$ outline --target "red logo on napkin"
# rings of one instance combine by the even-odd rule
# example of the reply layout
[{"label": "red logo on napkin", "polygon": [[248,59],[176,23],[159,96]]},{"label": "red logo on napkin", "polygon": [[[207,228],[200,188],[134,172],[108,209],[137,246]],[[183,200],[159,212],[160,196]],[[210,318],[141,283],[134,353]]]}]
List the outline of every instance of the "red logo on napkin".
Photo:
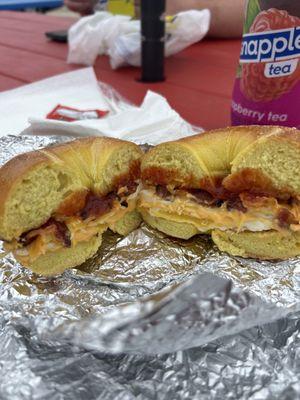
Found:
[{"label": "red logo on napkin", "polygon": [[58,105],[51,112],[47,114],[46,118],[49,119],[65,121],[70,122],[80,120],[82,120],[99,119],[105,116],[109,113],[109,111],[97,110],[80,110],[66,106]]}]

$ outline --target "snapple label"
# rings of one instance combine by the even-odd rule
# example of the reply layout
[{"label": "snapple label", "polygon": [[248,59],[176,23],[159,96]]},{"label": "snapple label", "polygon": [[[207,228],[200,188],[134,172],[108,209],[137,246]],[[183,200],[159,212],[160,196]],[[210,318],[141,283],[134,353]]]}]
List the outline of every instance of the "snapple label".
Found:
[{"label": "snapple label", "polygon": [[246,11],[246,17],[240,55],[240,60],[233,92],[231,111],[232,125],[252,124],[271,125],[279,125],[300,127],[300,0],[248,0]]}]

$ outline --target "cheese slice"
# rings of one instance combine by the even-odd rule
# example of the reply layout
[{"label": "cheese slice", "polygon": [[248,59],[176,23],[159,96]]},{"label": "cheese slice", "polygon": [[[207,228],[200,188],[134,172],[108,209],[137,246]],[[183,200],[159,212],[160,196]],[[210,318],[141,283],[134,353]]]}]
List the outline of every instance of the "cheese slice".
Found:
[{"label": "cheese slice", "polygon": [[[122,206],[119,201],[115,201],[112,210],[105,214],[97,218],[93,217],[83,220],[78,216],[72,216],[58,219],[65,223],[70,233],[71,243],[73,247],[80,242],[85,242],[90,240],[91,238],[104,232],[109,228],[114,229],[114,225],[129,212],[133,211],[136,207],[137,196],[138,192],[135,192],[126,199],[127,203],[127,207]],[[64,245],[61,240],[57,239],[54,227],[50,225],[48,227],[31,231],[32,236],[38,236],[32,243],[24,247],[16,240],[5,244],[5,250],[13,250],[24,265],[28,265],[34,261],[40,256],[48,252],[56,251],[64,247]]]},{"label": "cheese slice", "polygon": [[[269,230],[273,229],[278,230],[283,230],[276,216],[282,207],[276,199],[271,199],[263,204],[259,207],[254,202],[252,207],[247,204],[247,211],[243,212],[236,209],[228,210],[224,202],[221,207],[211,206],[207,206],[197,203],[191,194],[187,192],[172,196],[171,200],[164,199],[155,194],[155,188],[148,188],[141,191],[138,206],[139,209],[146,211],[153,217],[158,217],[177,222],[188,223],[194,225],[200,233],[208,232],[214,229],[226,230],[230,229],[238,232],[245,231],[251,231],[255,232]],[[300,221],[300,206],[296,204],[292,206],[284,205],[293,215],[296,221]],[[293,230],[297,230],[298,224],[294,224],[289,227]]]}]

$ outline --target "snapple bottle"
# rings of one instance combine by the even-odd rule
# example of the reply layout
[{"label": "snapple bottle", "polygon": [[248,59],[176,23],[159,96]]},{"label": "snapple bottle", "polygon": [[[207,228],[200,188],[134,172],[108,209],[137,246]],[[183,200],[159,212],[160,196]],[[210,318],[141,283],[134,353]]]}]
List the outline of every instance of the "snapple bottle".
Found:
[{"label": "snapple bottle", "polygon": [[278,125],[300,127],[300,0],[248,0],[246,11],[246,17],[238,70],[234,87],[231,109],[232,125],[258,124],[263,125]]}]

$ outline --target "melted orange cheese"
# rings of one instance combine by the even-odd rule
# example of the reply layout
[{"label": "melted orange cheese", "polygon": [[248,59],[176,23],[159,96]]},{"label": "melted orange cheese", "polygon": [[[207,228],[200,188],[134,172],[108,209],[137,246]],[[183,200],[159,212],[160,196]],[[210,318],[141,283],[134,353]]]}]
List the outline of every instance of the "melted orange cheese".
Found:
[{"label": "melted orange cheese", "polygon": [[[255,232],[274,229],[278,230],[282,230],[277,218],[277,214],[282,207],[275,198],[265,198],[264,203],[259,204],[249,202],[247,205],[247,211],[243,212],[236,209],[228,210],[225,203],[220,207],[208,206],[198,204],[190,193],[186,192],[173,196],[171,201],[166,200],[156,195],[154,187],[141,191],[138,206],[141,211],[146,210],[152,217],[160,217],[172,221],[192,224],[197,228],[199,232],[207,232],[213,229],[227,230],[230,229],[238,232],[247,230]],[[300,204],[293,204],[292,206],[284,205],[293,215],[296,221],[300,221]],[[289,227],[294,230],[300,230],[300,225],[294,224]]]},{"label": "melted orange cheese", "polygon": [[[61,218],[59,219],[67,225],[70,233],[72,246],[74,246],[80,242],[86,242],[96,235],[101,234],[109,228],[113,230],[116,223],[129,212],[133,211],[136,207],[136,202],[137,194],[135,193],[127,198],[128,207],[123,207],[119,202],[115,201],[113,209],[107,213],[97,218],[91,217],[83,221],[80,217],[76,216]],[[55,229],[52,225],[45,228],[33,230],[29,235],[33,237],[37,236],[37,238],[30,244],[23,248],[16,240],[5,244],[5,250],[13,250],[24,265],[28,265],[47,252],[56,251],[64,247],[64,245],[55,235]]]}]

